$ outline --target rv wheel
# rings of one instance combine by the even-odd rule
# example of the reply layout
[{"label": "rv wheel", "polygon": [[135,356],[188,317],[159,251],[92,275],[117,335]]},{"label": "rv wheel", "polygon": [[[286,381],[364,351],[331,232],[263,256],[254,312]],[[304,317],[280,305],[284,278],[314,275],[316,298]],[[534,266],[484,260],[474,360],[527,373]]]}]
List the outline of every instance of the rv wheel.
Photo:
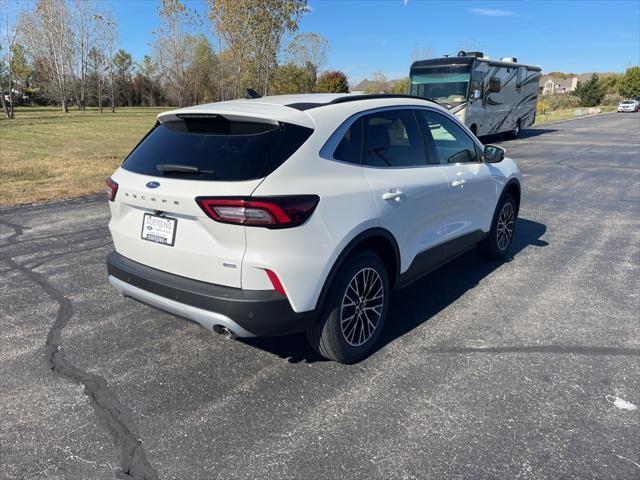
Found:
[{"label": "rv wheel", "polygon": [[514,129],[509,132],[509,137],[513,139],[515,139],[520,135],[521,129],[521,121],[522,120],[518,119],[514,128]]}]

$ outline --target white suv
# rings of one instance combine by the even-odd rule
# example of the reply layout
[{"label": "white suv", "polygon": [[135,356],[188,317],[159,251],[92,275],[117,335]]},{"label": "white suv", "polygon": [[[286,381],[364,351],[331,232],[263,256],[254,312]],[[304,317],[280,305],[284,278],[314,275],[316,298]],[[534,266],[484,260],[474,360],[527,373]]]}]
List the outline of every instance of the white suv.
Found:
[{"label": "white suv", "polygon": [[421,98],[397,95],[310,94],[229,101],[180,109],[160,114],[154,126],[107,182],[112,217],[109,226],[116,250],[107,257],[109,282],[122,294],[197,322],[213,331],[239,337],[280,335],[305,331],[312,346],[323,356],[344,363],[357,361],[370,352],[383,328],[393,290],[406,285],[479,244],[490,257],[504,257],[511,243],[521,196],[521,173],[500,147],[484,146],[444,108]]}]

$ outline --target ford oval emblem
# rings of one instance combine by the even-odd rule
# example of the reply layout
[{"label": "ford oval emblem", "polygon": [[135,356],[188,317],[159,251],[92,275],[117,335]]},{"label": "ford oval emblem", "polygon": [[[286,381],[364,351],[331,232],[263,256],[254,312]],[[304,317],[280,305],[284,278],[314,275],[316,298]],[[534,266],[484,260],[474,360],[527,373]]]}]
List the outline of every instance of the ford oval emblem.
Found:
[{"label": "ford oval emblem", "polygon": [[151,181],[147,183],[146,186],[147,187],[151,189],[155,189],[155,188],[159,187],[160,183],[155,181]]}]

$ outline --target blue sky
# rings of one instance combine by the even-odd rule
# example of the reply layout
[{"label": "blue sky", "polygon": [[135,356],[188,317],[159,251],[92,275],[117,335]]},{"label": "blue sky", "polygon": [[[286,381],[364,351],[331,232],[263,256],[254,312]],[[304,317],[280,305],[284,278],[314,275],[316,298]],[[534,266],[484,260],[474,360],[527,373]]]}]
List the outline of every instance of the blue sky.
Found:
[{"label": "blue sky", "polygon": [[[462,45],[477,47],[491,57],[516,56],[521,62],[541,65],[544,71],[590,72],[623,71],[627,66],[640,64],[640,0],[578,1],[511,1],[507,2],[411,0],[309,0],[310,11],[300,22],[300,31],[314,31],[328,39],[332,48],[325,68],[335,68],[345,71],[354,83],[380,70],[389,78],[407,76],[413,51],[428,52],[433,56],[456,53]],[[120,22],[120,46],[139,59],[150,50],[151,33],[157,24],[157,7],[160,0],[108,0]],[[206,17],[207,5],[206,0],[187,0],[187,4]],[[210,23],[205,21],[202,28],[208,30]]]}]

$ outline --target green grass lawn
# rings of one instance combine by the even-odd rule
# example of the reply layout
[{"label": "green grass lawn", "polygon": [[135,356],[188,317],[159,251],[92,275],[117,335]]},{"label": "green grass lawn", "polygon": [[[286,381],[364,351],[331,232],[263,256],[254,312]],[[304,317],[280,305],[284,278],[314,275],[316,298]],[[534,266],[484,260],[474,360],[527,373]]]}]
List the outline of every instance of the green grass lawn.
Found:
[{"label": "green grass lawn", "polygon": [[119,108],[114,115],[107,108],[102,115],[96,108],[90,108],[85,111],[72,110],[66,114],[56,107],[23,107],[16,109],[14,120],[0,119],[0,205],[27,203],[76,196],[103,190],[105,180],[117,167],[145,133],[154,125],[157,113],[171,108]]}]

